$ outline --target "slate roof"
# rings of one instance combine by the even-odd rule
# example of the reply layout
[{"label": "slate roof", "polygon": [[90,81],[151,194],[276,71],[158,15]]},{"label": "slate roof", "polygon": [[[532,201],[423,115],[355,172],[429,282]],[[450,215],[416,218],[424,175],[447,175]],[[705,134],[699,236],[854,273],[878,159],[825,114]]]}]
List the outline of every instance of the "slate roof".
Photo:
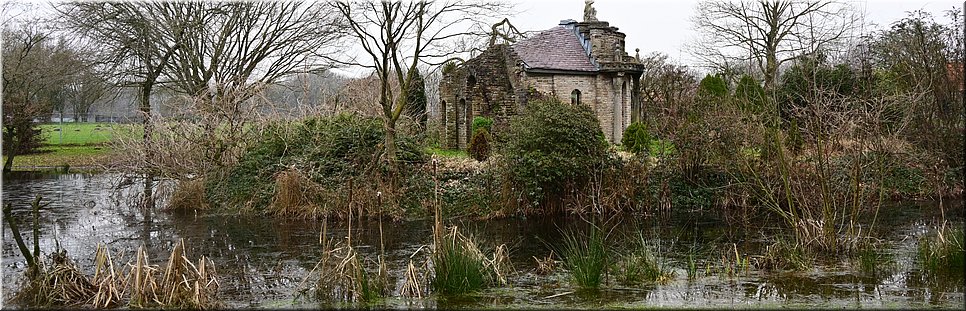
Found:
[{"label": "slate roof", "polygon": [[598,71],[581,45],[577,36],[572,30],[562,26],[558,26],[541,32],[534,36],[521,41],[513,45],[512,49],[526,64],[531,69],[543,69],[577,71]]}]

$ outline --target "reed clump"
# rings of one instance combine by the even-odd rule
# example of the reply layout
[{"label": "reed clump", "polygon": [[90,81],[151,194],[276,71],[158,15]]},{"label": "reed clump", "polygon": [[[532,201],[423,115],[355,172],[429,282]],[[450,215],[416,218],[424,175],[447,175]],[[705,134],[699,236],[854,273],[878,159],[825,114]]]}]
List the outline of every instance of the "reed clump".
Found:
[{"label": "reed clump", "polygon": [[205,182],[203,178],[195,178],[197,179],[184,180],[180,182],[174,190],[172,194],[167,208],[173,210],[204,210],[210,207],[205,196]]},{"label": "reed clump", "polygon": [[314,218],[318,210],[318,206],[313,201],[310,194],[319,192],[318,185],[308,178],[303,174],[293,167],[292,167],[274,174],[275,188],[273,200],[268,207],[268,211],[273,214],[301,218]]},{"label": "reed clump", "polygon": [[676,275],[675,271],[666,264],[656,255],[660,253],[660,249],[650,243],[641,234],[638,245],[620,257],[615,266],[615,272],[616,280],[621,283],[627,285],[637,285],[647,283],[665,284],[673,279]]},{"label": "reed clump", "polygon": [[505,245],[498,246],[489,258],[481,251],[476,240],[460,233],[455,226],[438,240],[432,259],[434,275],[431,283],[435,292],[446,295],[457,295],[476,291],[491,286],[502,286],[507,284],[507,277],[512,271],[507,250]]},{"label": "reed clump", "polygon": [[921,236],[917,250],[916,258],[920,265],[923,276],[928,279],[933,280],[943,277],[954,276],[962,276],[966,270],[964,267],[964,258],[966,254],[964,250],[964,232],[962,228],[953,228],[944,224],[937,228],[935,235]]},{"label": "reed clump", "polygon": [[94,275],[91,279],[81,271],[67,255],[66,251],[59,250],[51,254],[49,264],[40,263],[38,272],[28,275],[25,283],[16,294],[13,301],[26,307],[37,307],[46,308],[55,307],[114,308],[124,306],[138,308],[214,309],[222,306],[217,296],[219,286],[214,266],[210,259],[202,256],[196,264],[186,258],[183,239],[177,244],[161,274],[162,267],[150,264],[143,247],[139,248],[133,263],[128,263],[126,269],[119,269],[106,246],[98,245],[94,259]]},{"label": "reed clump", "polygon": [[563,258],[564,266],[569,272],[571,280],[578,286],[584,289],[597,289],[603,281],[607,273],[610,263],[610,253],[606,244],[606,235],[602,230],[595,225],[591,225],[589,232],[586,235],[576,231],[566,231],[563,235],[563,244],[561,252]]},{"label": "reed clump", "polygon": [[560,262],[554,259],[554,252],[551,250],[547,257],[541,258],[533,257],[536,264],[535,272],[539,275],[547,275],[553,273],[557,268],[559,263]]},{"label": "reed clump", "polygon": [[87,276],[78,269],[76,265],[68,256],[65,250],[57,250],[49,256],[49,262],[39,261],[36,267],[36,271],[27,271],[27,277],[19,290],[14,296],[13,301],[24,306],[47,308],[56,307],[79,307],[85,305],[95,293],[96,289]]},{"label": "reed clump", "polygon": [[[387,267],[381,255],[375,260],[376,270],[375,274],[370,272],[373,261],[367,259],[348,243],[344,244],[326,239],[327,225],[323,225],[320,242],[322,249],[322,257],[309,275],[318,277],[314,284],[313,296],[317,301],[330,302],[359,302],[366,303],[373,302],[389,295],[391,290]],[[310,288],[300,290],[300,296]],[[307,282],[309,278],[302,282]]]},{"label": "reed clump", "polygon": [[[122,282],[125,291],[130,291],[130,306],[141,308],[150,308],[213,309],[221,306],[218,296],[219,285],[213,262],[204,256],[198,259],[197,265],[188,259],[185,253],[184,240],[180,240],[171,253],[165,267],[151,265],[147,254],[143,247],[139,248],[134,264],[128,263],[128,273]],[[163,270],[163,274],[158,273]]]}]

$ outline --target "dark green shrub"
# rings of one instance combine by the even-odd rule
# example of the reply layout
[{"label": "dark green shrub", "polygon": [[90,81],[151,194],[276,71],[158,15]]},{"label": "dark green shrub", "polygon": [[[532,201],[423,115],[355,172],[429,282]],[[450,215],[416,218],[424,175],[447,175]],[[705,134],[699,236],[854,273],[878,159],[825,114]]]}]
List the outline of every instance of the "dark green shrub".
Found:
[{"label": "dark green shrub", "polygon": [[476,133],[478,129],[484,129],[488,132],[492,132],[492,126],[495,121],[491,118],[478,116],[473,118],[471,127],[472,129],[472,133]]},{"label": "dark green shrub", "polygon": [[727,83],[721,75],[713,75],[707,74],[699,83],[697,91],[697,95],[699,98],[707,100],[720,99],[728,95],[729,91]]},{"label": "dark green shrub", "polygon": [[486,128],[475,129],[468,147],[468,153],[475,159],[480,162],[485,161],[489,158],[490,153],[492,138]]},{"label": "dark green shrub", "polygon": [[651,138],[647,130],[646,124],[642,122],[633,122],[624,132],[621,142],[624,150],[637,154],[647,154],[651,142]]},{"label": "dark green shrub", "polygon": [[[389,169],[383,161],[378,161],[378,155],[384,142],[385,129],[380,119],[347,114],[341,114],[333,117],[311,118],[299,121],[285,121],[268,126],[260,138],[246,150],[236,165],[212,172],[206,180],[205,191],[208,202],[228,205],[245,203],[257,208],[267,207],[275,193],[275,177],[277,173],[292,168],[302,172],[313,182],[326,189],[336,192],[350,179],[358,178]],[[400,169],[406,170],[425,161],[425,155],[413,136],[400,131],[396,137],[396,161],[401,164]]]},{"label": "dark green shrub", "polygon": [[501,149],[508,181],[516,191],[520,191],[530,203],[538,203],[547,199],[560,200],[566,190],[581,189],[595,172],[599,172],[612,157],[595,113],[586,105],[575,105],[563,104],[557,101],[539,101],[529,103],[526,111],[510,120],[510,127]]},{"label": "dark green shrub", "polygon": [[755,79],[748,75],[743,75],[740,79],[735,88],[734,96],[740,109],[746,113],[753,114],[758,114],[764,111],[766,96],[764,90]]}]

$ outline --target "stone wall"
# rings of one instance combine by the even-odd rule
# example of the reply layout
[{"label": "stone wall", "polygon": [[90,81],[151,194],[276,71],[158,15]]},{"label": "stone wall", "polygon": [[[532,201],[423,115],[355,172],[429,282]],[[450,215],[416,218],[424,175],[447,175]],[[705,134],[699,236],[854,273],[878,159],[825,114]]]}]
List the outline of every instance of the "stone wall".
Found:
[{"label": "stone wall", "polygon": [[624,129],[639,118],[640,100],[637,91],[643,67],[635,58],[627,55],[624,45],[625,35],[605,22],[597,21],[576,23],[572,21],[563,25],[574,28],[580,39],[585,40],[590,49],[591,60],[600,70],[596,72],[573,72],[554,70],[528,71],[523,68],[523,63],[508,45],[494,45],[478,56],[465,62],[450,72],[444,73],[440,86],[441,123],[444,127],[442,144],[446,148],[465,149],[469,143],[472,120],[476,115],[494,118],[493,135],[498,141],[508,128],[510,117],[523,110],[528,100],[546,97],[554,97],[565,103],[571,103],[573,90],[580,90],[580,104],[590,106],[597,115],[606,138],[613,143],[619,143]]},{"label": "stone wall", "polygon": [[[556,98],[564,103],[572,103],[572,93],[575,89],[580,91],[580,104],[589,105],[596,114],[606,138],[611,142],[619,143],[624,129],[630,124],[633,108],[635,75],[617,73],[581,74],[538,74],[532,73],[526,75],[525,81],[526,85],[540,92]],[[621,92],[622,83],[625,89],[623,96]]]},{"label": "stone wall", "polygon": [[[496,138],[508,127],[509,117],[516,114],[522,107],[520,103],[527,100],[519,101],[518,78],[514,77],[517,71],[512,53],[506,45],[495,45],[476,57],[465,62],[455,70],[444,74],[440,88],[440,97],[444,130],[444,147],[465,149],[469,140],[472,119],[477,116],[494,118],[493,133]],[[512,70],[507,66],[514,66]]]}]

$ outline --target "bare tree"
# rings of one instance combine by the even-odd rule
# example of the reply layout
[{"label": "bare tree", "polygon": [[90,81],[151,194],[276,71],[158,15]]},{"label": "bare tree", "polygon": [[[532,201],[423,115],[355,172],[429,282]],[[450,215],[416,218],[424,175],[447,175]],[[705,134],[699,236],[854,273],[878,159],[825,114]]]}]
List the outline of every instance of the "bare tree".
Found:
[{"label": "bare tree", "polygon": [[815,49],[829,48],[839,40],[851,34],[857,20],[857,16],[849,5],[826,0],[818,1],[753,1],[709,0],[698,3],[696,15],[691,20],[700,37],[690,45],[691,52],[708,66],[721,69],[731,68],[736,64],[746,63],[755,65],[754,70],[762,75],[766,91],[771,89],[775,84],[780,66],[799,55],[810,53]]},{"label": "bare tree", "polygon": [[[453,48],[452,44],[467,36],[486,36],[486,20],[494,17],[507,8],[506,4],[491,2],[438,1],[349,2],[340,1],[332,3],[348,23],[351,37],[355,39],[364,52],[366,59],[336,60],[344,65],[354,65],[373,69],[379,80],[379,101],[386,130],[384,160],[389,162],[391,167],[395,167],[395,146],[396,124],[408,104],[410,87],[415,78],[418,66],[422,64],[438,66],[451,57],[465,51]],[[397,85],[399,92],[394,93],[392,83]]]},{"label": "bare tree", "polygon": [[248,100],[283,77],[300,72],[319,72],[326,67],[316,56],[334,48],[343,34],[344,28],[332,7],[318,3],[295,1],[272,1],[268,2],[191,2],[178,6],[172,14],[182,21],[198,21],[185,29],[180,46],[173,54],[171,67],[164,74],[173,90],[191,97],[187,102],[195,105],[194,113],[213,115],[212,123],[205,123],[205,133],[210,136],[206,159],[216,164],[222,163],[241,137],[214,137],[214,129],[218,126],[228,127],[222,135],[236,135],[251,120],[252,112],[259,109],[245,106],[264,101]]},{"label": "bare tree", "polygon": [[105,78],[104,75],[93,67],[84,67],[81,71],[72,77],[65,87],[65,100],[73,112],[75,122],[80,122],[82,116],[86,116],[90,120],[91,107],[100,100],[104,99],[115,90]]},{"label": "bare tree", "polygon": [[3,57],[2,96],[3,122],[3,153],[6,157],[2,171],[10,171],[15,157],[40,146],[40,132],[34,128],[33,120],[49,117],[52,107],[52,101],[56,99],[60,86],[74,69],[63,65],[66,55],[66,45],[56,43],[51,31],[43,29],[37,21],[26,21],[22,23],[5,24],[2,33],[4,43],[2,50]]},{"label": "bare tree", "polygon": [[[102,52],[102,60],[114,69],[115,78],[120,86],[136,86],[139,90],[138,102],[143,119],[143,140],[146,146],[150,146],[152,137],[151,106],[151,94],[166,68],[170,65],[173,55],[181,46],[185,29],[202,21],[179,19],[179,7],[189,4],[169,2],[68,2],[56,8],[68,26],[86,38]],[[151,209],[154,205],[153,192],[153,180],[156,173],[150,170],[148,165],[142,165],[144,177],[144,193],[145,207]],[[153,156],[149,147],[143,152],[142,161],[148,162]]]},{"label": "bare tree", "polygon": [[[177,91],[201,98],[208,102],[231,106],[252,97],[262,86],[276,82],[282,77],[299,72],[319,71],[324,69],[315,57],[321,48],[335,45],[342,34],[343,29],[331,8],[315,3],[291,2],[198,2],[178,8],[183,20],[196,20],[203,21],[186,30],[181,47],[175,52],[172,69],[166,73]],[[230,107],[220,113],[233,113]]]},{"label": "bare tree", "polygon": [[697,86],[696,74],[685,66],[672,64],[666,54],[655,52],[640,60],[645,68],[641,78],[640,87],[641,97],[646,104],[641,107],[642,111],[638,112],[643,116],[647,117],[648,111],[664,116],[678,116],[678,110],[684,102],[690,100]]}]

